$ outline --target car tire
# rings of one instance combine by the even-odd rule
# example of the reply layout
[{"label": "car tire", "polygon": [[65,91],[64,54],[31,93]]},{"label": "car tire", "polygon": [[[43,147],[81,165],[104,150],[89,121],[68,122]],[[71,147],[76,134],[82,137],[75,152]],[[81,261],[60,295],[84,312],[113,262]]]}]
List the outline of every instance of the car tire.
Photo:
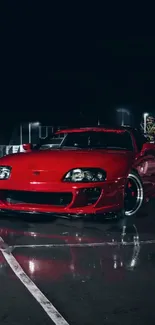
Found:
[{"label": "car tire", "polygon": [[125,217],[130,217],[136,215],[140,210],[143,204],[144,198],[144,193],[143,184],[140,177],[136,171],[132,170],[128,175],[126,184],[125,188],[124,197],[124,208],[123,212]]}]

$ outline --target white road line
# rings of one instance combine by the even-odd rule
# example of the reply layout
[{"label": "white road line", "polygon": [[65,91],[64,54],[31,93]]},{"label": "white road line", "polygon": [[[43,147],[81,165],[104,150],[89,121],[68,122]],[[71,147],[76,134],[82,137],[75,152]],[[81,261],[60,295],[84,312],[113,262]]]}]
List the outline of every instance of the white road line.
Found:
[{"label": "white road line", "polygon": [[[11,249],[22,248],[50,248],[73,247],[77,248],[76,247],[98,247],[110,246],[114,247],[122,245],[121,246],[143,245],[154,244],[155,244],[155,240],[139,240],[139,239],[136,241],[132,241],[128,242],[122,241],[124,242],[118,241],[105,242],[95,243],[73,243],[55,244],[26,244],[7,246],[8,247]],[[0,251],[2,250],[0,247]]]},{"label": "white road line", "polygon": [[123,246],[131,246],[136,244],[140,245],[153,244],[155,244],[155,240],[138,240],[137,243],[133,242],[135,241],[127,242],[111,242],[93,243],[84,243],[68,244],[70,243],[62,244],[41,244],[29,245],[31,244],[25,245],[18,245],[8,246],[13,249],[18,248],[49,248],[70,247],[96,247],[111,246],[113,247],[122,245]]},{"label": "white road line", "polygon": [[[40,247],[46,248],[50,248],[69,247],[95,247],[112,246],[117,246],[122,244],[123,243],[121,242],[103,242],[101,243],[78,243],[74,244],[69,243],[63,244],[41,244],[29,245],[31,244],[25,245],[15,245],[11,247],[14,248],[36,248],[34,247],[42,248]],[[132,245],[135,243],[133,242],[127,242],[129,243],[125,243],[122,245]]]},{"label": "white road line", "polygon": [[[27,275],[13,255],[6,249],[1,249],[1,251],[4,257],[11,268],[15,274],[28,290],[31,294],[38,302],[52,321],[57,325],[69,325],[69,324],[58,311],[34,283]],[[6,245],[2,238],[0,236],[0,243],[4,245]]]}]

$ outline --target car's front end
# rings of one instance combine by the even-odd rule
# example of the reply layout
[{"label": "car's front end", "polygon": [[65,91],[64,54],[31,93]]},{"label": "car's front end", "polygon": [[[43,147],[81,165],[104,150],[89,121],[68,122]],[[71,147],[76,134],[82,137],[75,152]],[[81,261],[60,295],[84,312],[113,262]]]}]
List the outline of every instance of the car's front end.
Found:
[{"label": "car's front end", "polygon": [[63,183],[47,182],[46,183],[37,180],[29,182],[23,180],[15,183],[10,181],[8,185],[5,181],[1,181],[0,200],[0,210],[7,209],[22,212],[30,212],[64,214],[93,214],[119,210],[122,206],[123,198],[123,191],[125,180],[126,179],[122,178],[120,180],[112,181],[89,183],[80,183],[76,184],[72,183]]},{"label": "car's front end", "polygon": [[0,210],[5,211],[25,213],[45,213],[65,215],[74,215],[101,214],[118,211],[123,208],[124,196],[124,190],[127,174],[133,158],[133,153],[123,150],[99,148],[76,148],[64,146],[64,148],[34,151],[27,153],[22,153],[15,155],[7,156],[0,159]]}]

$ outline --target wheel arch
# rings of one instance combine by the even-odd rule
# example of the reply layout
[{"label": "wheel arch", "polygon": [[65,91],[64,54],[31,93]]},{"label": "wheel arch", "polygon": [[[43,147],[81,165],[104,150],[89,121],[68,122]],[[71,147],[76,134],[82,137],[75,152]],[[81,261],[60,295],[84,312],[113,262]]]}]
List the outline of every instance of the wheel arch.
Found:
[{"label": "wheel arch", "polygon": [[[128,211],[125,212],[126,217],[127,216],[131,216],[137,213],[141,207],[144,199],[144,194],[143,183],[139,174],[135,168],[132,168],[129,172],[127,177],[126,186],[129,178],[131,178],[128,176],[132,175],[131,179],[133,179],[137,187],[139,193],[137,197],[137,202],[135,204],[135,208],[134,206],[132,211],[132,209]],[[125,190],[126,192],[126,188],[125,186]]]}]

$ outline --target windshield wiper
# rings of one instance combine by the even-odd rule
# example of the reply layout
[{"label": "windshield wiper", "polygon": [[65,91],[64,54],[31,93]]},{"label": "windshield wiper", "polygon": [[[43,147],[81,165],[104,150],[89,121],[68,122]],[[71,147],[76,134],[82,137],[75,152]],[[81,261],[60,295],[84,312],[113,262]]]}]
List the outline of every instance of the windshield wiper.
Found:
[{"label": "windshield wiper", "polygon": [[127,150],[132,151],[132,149],[128,149],[123,147],[119,147],[107,146],[106,149],[110,149],[123,150]]},{"label": "windshield wiper", "polygon": [[74,150],[80,150],[83,148],[71,146],[62,146],[58,148],[62,149],[66,149],[71,150],[69,149]]},{"label": "windshield wiper", "polygon": [[97,150],[106,149],[104,150],[108,149],[106,150],[111,149],[125,150],[129,150],[130,149],[120,147],[106,146],[102,146],[98,147],[91,147],[88,149],[94,150],[92,149]]}]

